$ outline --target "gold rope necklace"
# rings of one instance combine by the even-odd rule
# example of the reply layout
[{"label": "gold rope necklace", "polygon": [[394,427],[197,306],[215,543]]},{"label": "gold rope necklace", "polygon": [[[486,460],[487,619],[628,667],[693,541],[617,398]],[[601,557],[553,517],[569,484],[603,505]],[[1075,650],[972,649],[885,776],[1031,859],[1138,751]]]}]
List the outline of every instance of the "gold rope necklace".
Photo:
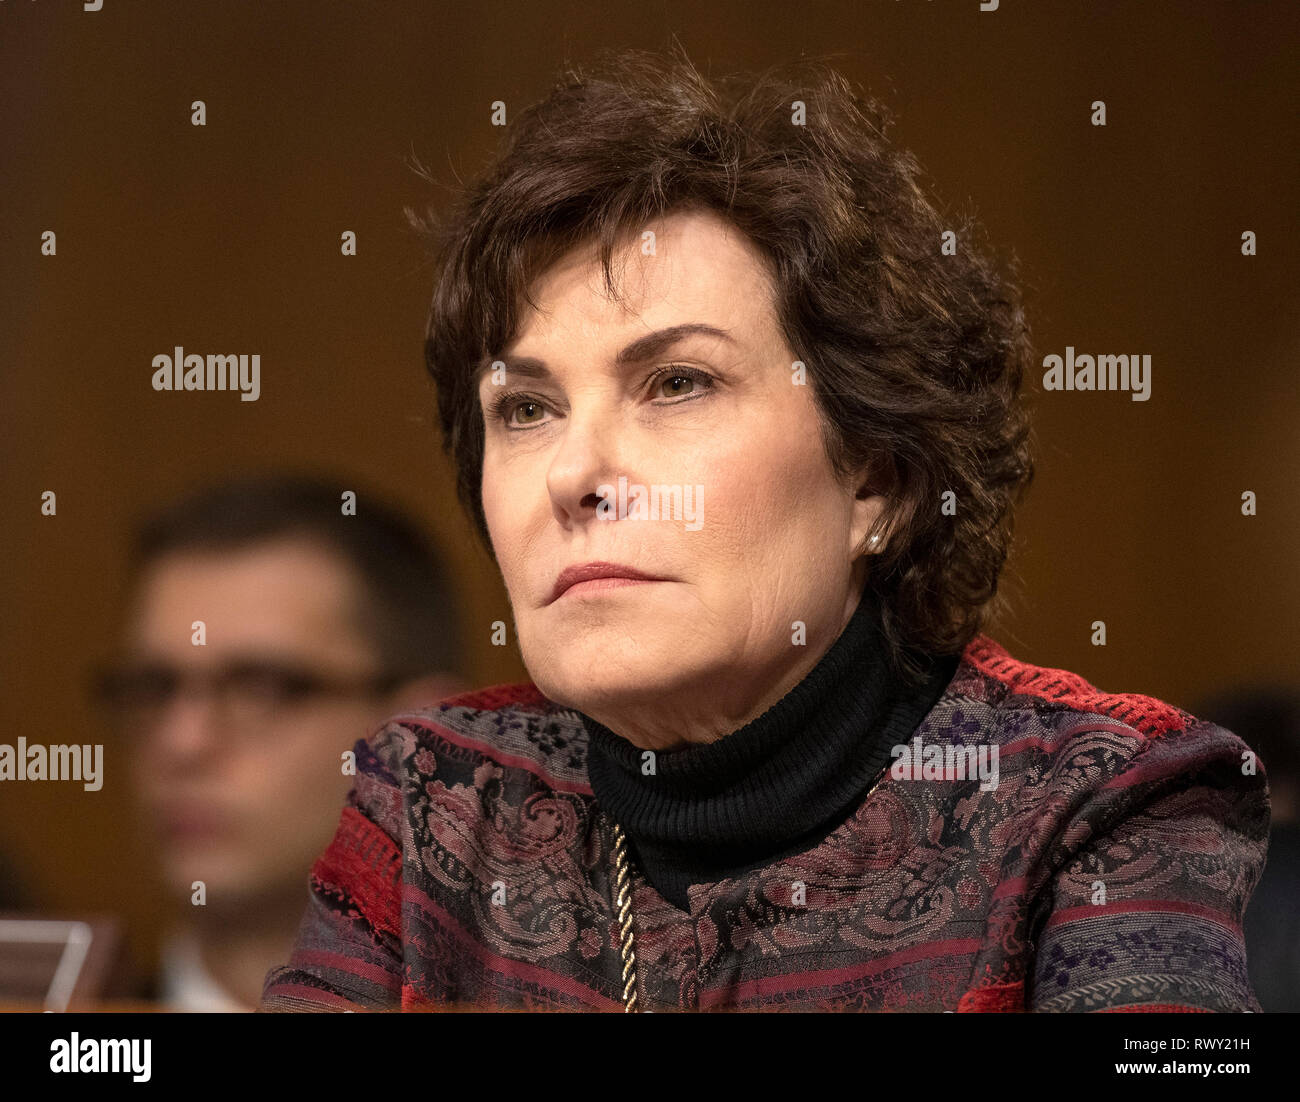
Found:
[{"label": "gold rope necklace", "polygon": [[[614,844],[613,851],[616,872],[615,885],[615,900],[620,929],[620,948],[623,965],[622,972],[623,987],[622,996],[625,1014],[640,1012],[636,988],[636,958],[634,945],[631,903],[631,886],[625,834],[622,827],[615,821],[613,825]],[[887,764],[862,799],[862,804],[871,797],[890,774]]]},{"label": "gold rope necklace", "polygon": [[[615,884],[615,900],[620,929],[620,948],[623,965],[622,972],[623,987],[622,996],[625,1013],[640,1012],[636,988],[636,958],[634,945],[631,903],[631,886],[625,834],[622,827],[615,821],[613,825],[614,842],[613,853],[616,873]],[[889,767],[887,764],[862,799],[862,803],[866,802],[889,776]]]},{"label": "gold rope necklace", "polygon": [[620,929],[620,946],[623,965],[622,973],[623,985],[622,996],[625,1014],[639,1012],[636,987],[636,960],[633,939],[633,928],[631,906],[631,887],[626,842],[622,827],[615,821],[614,826],[614,845],[616,905]]}]

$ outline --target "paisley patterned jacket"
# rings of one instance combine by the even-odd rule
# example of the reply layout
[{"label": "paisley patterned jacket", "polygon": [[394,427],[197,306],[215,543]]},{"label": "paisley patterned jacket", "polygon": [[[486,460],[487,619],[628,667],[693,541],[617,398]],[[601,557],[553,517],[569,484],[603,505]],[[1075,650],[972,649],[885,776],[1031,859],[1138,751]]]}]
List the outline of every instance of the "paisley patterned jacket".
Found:
[{"label": "paisley patterned jacket", "polygon": [[[1270,814],[1264,772],[1237,735],[1154,698],[1103,693],[1072,673],[1022,664],[984,634],[966,646],[949,687],[915,732],[927,747],[997,746],[998,783],[890,772],[845,820],[812,848],[736,878],[691,886],[688,912],[666,902],[633,863],[631,892],[638,1001],[646,1010],[1259,1011],[1247,974],[1241,919],[1263,867]],[[612,821],[594,799],[586,771],[587,734],[577,715],[525,684],[465,693],[420,713],[394,717],[356,747],[358,774],[333,841],[311,870],[309,904],[290,961],[267,974],[264,1010],[414,1010],[449,1007],[622,1011],[623,965],[615,904]]]}]

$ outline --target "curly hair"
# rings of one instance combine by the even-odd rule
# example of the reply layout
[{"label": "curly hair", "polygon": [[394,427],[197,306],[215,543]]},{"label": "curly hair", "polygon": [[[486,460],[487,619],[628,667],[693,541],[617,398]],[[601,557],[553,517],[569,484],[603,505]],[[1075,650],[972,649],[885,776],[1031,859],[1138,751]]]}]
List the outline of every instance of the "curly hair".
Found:
[{"label": "curly hair", "polygon": [[914,155],[887,142],[888,112],[821,60],[802,61],[751,76],[708,79],[683,55],[630,50],[607,54],[590,67],[567,66],[548,97],[515,115],[493,165],[457,197],[447,214],[405,212],[412,226],[430,241],[436,277],[425,342],[425,364],[436,386],[443,443],[456,468],[458,495],[493,555],[482,503],[484,424],[473,372],[513,340],[535,278],[566,249],[597,244],[607,291],[619,296],[611,262],[621,243],[667,212],[704,206],[745,232],[773,265],[777,319],[788,343],[806,366],[831,467],[840,478],[871,469],[886,500],[876,529],[884,542],[868,582],[878,596],[892,667],[908,679],[922,675],[922,654],[957,654],[1001,605],[997,583],[1011,545],[1013,508],[1033,478],[1029,418],[1019,391],[1032,351],[1015,275],[1001,275],[975,218],[964,214],[947,224],[922,191]]}]

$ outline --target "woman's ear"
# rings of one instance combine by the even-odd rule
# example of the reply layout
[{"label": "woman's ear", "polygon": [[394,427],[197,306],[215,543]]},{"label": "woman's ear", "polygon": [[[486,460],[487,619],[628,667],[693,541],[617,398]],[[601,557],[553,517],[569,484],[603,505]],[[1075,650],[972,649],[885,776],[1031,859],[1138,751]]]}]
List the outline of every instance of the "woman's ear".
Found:
[{"label": "woman's ear", "polygon": [[854,514],[851,537],[851,560],[864,555],[877,554],[883,551],[887,543],[887,535],[880,520],[888,500],[883,495],[873,494],[856,498],[853,506]]},{"label": "woman's ear", "polygon": [[869,472],[864,472],[858,479],[853,500],[849,552],[851,562],[863,555],[880,553],[885,548],[888,538],[887,526],[884,515],[889,504],[889,496],[882,491],[878,478]]}]

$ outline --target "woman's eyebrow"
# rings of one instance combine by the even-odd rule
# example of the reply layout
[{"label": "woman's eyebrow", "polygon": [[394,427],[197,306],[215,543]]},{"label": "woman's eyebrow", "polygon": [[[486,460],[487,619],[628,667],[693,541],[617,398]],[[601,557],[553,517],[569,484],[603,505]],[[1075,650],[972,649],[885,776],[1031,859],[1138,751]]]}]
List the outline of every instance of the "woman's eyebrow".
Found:
[{"label": "woman's eyebrow", "polygon": [[688,336],[698,335],[711,336],[734,343],[728,331],[703,323],[686,323],[652,332],[628,344],[617,354],[615,361],[617,365],[622,366],[653,358],[678,341]]},{"label": "woman's eyebrow", "polygon": [[[684,323],[651,332],[631,342],[618,352],[614,363],[620,367],[654,358],[679,341],[690,336],[710,336],[735,344],[734,339],[728,331],[705,323]],[[551,373],[544,360],[534,357],[501,357],[481,363],[475,374],[475,384],[481,383],[484,374],[498,361],[506,364],[508,374],[537,379],[550,379]]]}]

